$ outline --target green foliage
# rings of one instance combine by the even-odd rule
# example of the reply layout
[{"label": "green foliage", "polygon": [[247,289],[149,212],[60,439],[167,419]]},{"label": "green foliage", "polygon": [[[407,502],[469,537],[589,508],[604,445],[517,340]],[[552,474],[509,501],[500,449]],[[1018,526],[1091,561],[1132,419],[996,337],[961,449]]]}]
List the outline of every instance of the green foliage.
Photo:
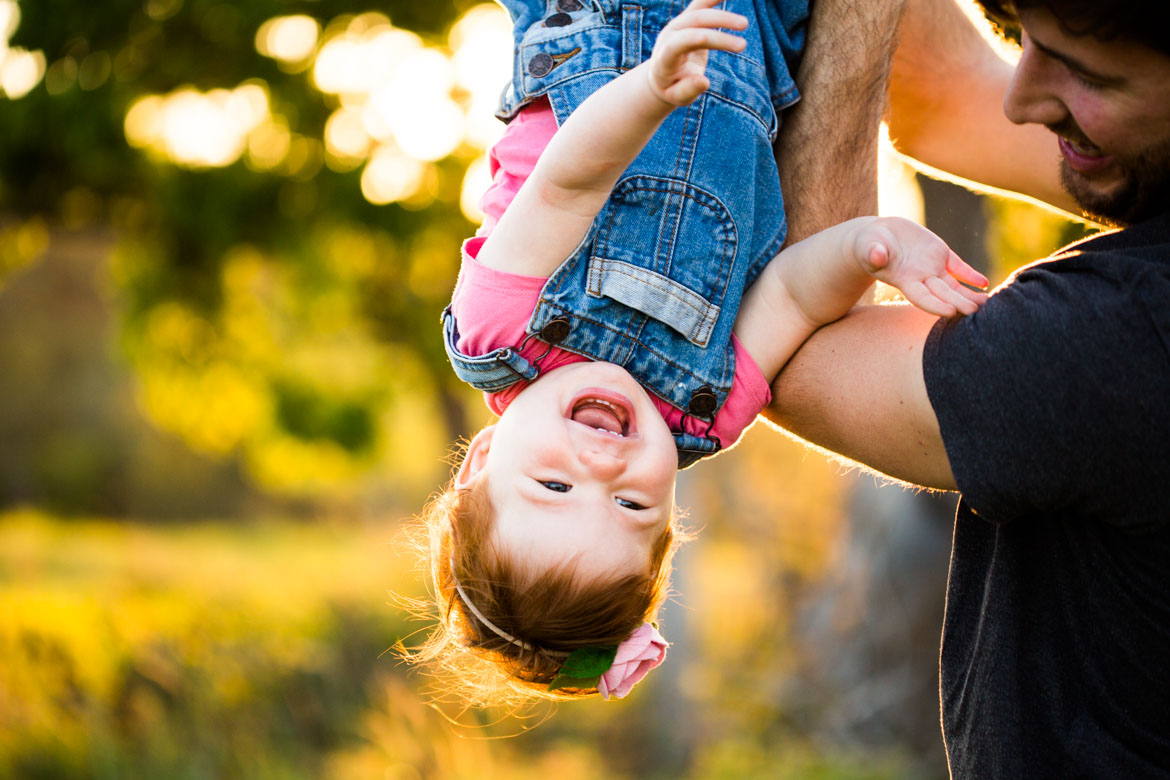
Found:
[{"label": "green foliage", "polygon": [[[138,375],[147,418],[205,454],[238,459],[251,481],[269,492],[315,495],[353,491],[373,474],[401,473],[420,496],[442,476],[441,454],[450,440],[467,433],[473,396],[452,376],[443,352],[436,320],[454,284],[460,240],[474,229],[459,212],[460,181],[473,149],[433,163],[427,199],[378,207],[363,198],[358,171],[323,165],[321,138],[339,99],[316,90],[305,68],[289,68],[259,53],[254,39],[263,22],[275,16],[305,13],[329,31],[369,9],[441,46],[451,25],[475,0],[393,1],[368,9],[341,1],[228,3],[217,0],[138,0],[114,3],[20,3],[21,20],[10,44],[44,52],[48,69],[42,82],[19,100],[0,99],[0,214],[21,216],[21,225],[39,226],[41,233],[0,234],[0,279],[25,267],[46,245],[45,231],[111,225],[119,238],[111,274],[121,321],[121,345]],[[184,88],[229,90],[246,83],[263,84],[272,114],[312,152],[301,167],[260,169],[243,159],[221,168],[186,168],[128,143],[124,123],[136,100]],[[228,286],[243,254],[254,271],[277,282],[250,289],[254,303],[245,322]],[[177,312],[198,325],[183,345],[161,338],[155,328]],[[324,370],[316,356],[332,346],[347,343],[332,360],[350,368]],[[240,347],[242,328],[263,325],[253,336],[269,349]],[[419,466],[418,449],[436,453],[426,469]],[[337,380],[365,369],[364,383]],[[234,401],[216,401],[226,390]]]}]

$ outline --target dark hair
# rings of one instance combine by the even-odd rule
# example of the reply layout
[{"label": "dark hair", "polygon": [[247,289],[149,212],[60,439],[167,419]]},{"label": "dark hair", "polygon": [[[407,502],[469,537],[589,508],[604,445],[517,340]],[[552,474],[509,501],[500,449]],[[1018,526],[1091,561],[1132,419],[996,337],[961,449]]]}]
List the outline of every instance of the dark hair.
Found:
[{"label": "dark hair", "polygon": [[1136,42],[1170,56],[1170,34],[1167,30],[1170,19],[1170,4],[1165,0],[1131,0],[1127,2],[1103,2],[1099,0],[977,0],[989,18],[1009,32],[1019,28],[1018,10],[1045,7],[1059,20],[1063,28],[1072,35],[1090,35],[1104,41],[1119,40]]},{"label": "dark hair", "polygon": [[[495,513],[487,497],[486,478],[462,491],[451,485],[430,501],[406,535],[430,581],[431,605],[418,604],[415,611],[438,618],[424,644],[402,653],[409,661],[423,665],[435,678],[436,698],[445,699],[450,695],[477,706],[518,704],[536,698],[562,700],[597,694],[596,688],[548,691],[548,686],[563,664],[564,653],[582,646],[620,644],[642,623],[652,619],[668,594],[672,554],[687,534],[678,527],[675,513],[652,547],[643,572],[613,579],[577,577],[570,561],[533,577],[491,539]],[[525,650],[488,629],[470,610],[454,588],[457,581],[482,613],[498,627],[531,646]]]}]

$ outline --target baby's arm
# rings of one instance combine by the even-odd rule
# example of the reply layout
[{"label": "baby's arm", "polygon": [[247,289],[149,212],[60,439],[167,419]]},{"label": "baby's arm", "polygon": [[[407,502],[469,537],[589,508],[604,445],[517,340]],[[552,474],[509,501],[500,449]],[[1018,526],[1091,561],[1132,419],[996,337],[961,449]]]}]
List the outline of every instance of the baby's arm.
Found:
[{"label": "baby's arm", "polygon": [[659,34],[650,60],[625,73],[595,92],[573,112],[546,147],[533,171],[483,245],[477,259],[481,264],[504,271],[531,276],[548,276],[571,254],[586,234],[622,174],[674,108],[692,103],[710,86],[705,74],[708,50],[740,51],[746,46],[744,39],[716,28],[745,29],[746,17],[714,8],[722,0],[695,0],[679,15],[670,21]]},{"label": "baby's arm", "polygon": [[875,278],[900,289],[909,301],[926,312],[945,317],[974,313],[987,298],[984,293],[964,287],[960,282],[984,288],[989,281],[959,258],[940,238],[916,223],[900,218],[863,217],[829,228],[785,249],[771,261],[745,297],[735,324],[735,334],[770,382],[814,330],[845,315]]}]

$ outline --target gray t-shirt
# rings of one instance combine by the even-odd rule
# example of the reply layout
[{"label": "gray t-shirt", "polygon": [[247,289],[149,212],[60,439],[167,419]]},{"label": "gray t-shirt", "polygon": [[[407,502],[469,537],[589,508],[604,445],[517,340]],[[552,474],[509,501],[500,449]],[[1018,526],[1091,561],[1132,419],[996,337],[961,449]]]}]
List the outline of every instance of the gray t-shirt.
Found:
[{"label": "gray t-shirt", "polygon": [[940,662],[943,729],[954,777],[1170,777],[1170,427],[1170,214],[1124,230],[1092,238],[1021,271],[974,316],[938,323],[927,339],[923,361],[926,384],[962,499],[956,519]]}]

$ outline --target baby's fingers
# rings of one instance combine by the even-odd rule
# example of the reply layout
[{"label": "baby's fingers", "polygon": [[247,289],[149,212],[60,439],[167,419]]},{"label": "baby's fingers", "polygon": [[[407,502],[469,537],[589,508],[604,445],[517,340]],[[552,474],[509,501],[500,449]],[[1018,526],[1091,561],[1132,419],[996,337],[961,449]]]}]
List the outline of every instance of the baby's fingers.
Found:
[{"label": "baby's fingers", "polygon": [[961,290],[961,286],[952,281],[937,277],[930,277],[924,281],[927,288],[939,299],[952,307],[954,311],[967,315],[975,313],[978,309],[978,304],[966,296]]},{"label": "baby's fingers", "polygon": [[743,15],[729,11],[716,9],[714,6],[721,4],[722,0],[695,0],[681,13],[669,21],[664,29],[677,29],[687,27],[704,27],[743,30],[748,27],[748,19]]},{"label": "baby's fingers", "polygon": [[957,311],[954,306],[939,298],[926,284],[931,280],[927,280],[927,283],[915,281],[906,285],[902,288],[902,293],[909,302],[927,313],[942,317],[953,317]]},{"label": "baby's fingers", "polygon": [[746,40],[739,36],[719,30],[693,27],[674,31],[669,35],[660,35],[657,46],[662,56],[668,60],[680,59],[692,52],[702,50],[719,50],[737,52],[746,48]]},{"label": "baby's fingers", "polygon": [[667,101],[676,105],[688,105],[696,99],[708,89],[711,84],[704,74],[687,75],[662,91]]},{"label": "baby's fingers", "polygon": [[947,272],[953,277],[964,283],[981,289],[987,287],[990,282],[987,278],[964,261],[953,251],[949,251],[946,267]]}]

